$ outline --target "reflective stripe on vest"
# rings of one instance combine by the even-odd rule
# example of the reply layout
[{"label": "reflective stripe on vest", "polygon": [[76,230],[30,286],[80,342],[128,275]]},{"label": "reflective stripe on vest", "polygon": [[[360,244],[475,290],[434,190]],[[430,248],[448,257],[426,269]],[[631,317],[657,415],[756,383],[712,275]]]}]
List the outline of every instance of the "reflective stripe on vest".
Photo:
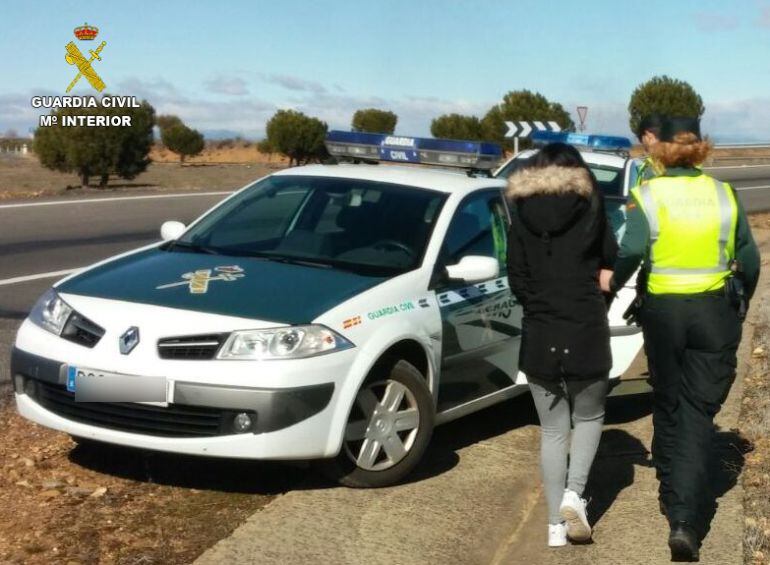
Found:
[{"label": "reflective stripe on vest", "polygon": [[[734,237],[737,221],[737,206],[734,195],[728,186],[707,176],[693,177],[667,177],[648,182],[633,190],[647,218],[650,231],[650,258],[651,270],[648,281],[648,291],[654,294],[690,294],[721,288],[729,272],[728,263],[734,255]],[[699,227],[703,228],[702,222],[711,222],[718,216],[719,228],[717,234],[716,225],[708,226],[695,238],[686,230],[692,227],[686,220],[677,222],[677,218],[689,218],[689,223],[699,219],[693,216],[699,214],[701,218]],[[707,191],[712,184],[716,195],[716,202],[711,198],[692,199],[695,191]],[[690,253],[686,266],[675,264],[682,261],[682,245],[687,245]],[[685,192],[690,199],[680,197],[678,193]],[[708,227],[714,228],[709,234]]]}]

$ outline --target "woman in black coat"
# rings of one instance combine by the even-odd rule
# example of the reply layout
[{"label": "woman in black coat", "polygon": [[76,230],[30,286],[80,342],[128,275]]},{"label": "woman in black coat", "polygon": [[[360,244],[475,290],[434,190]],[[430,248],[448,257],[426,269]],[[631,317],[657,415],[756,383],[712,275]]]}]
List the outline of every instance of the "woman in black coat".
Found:
[{"label": "woman in black coat", "polygon": [[524,309],[519,368],[527,375],[541,424],[541,444],[543,476],[549,509],[549,546],[566,545],[566,538],[582,541],[590,538],[591,532],[582,495],[601,435],[609,373],[612,363],[606,300],[600,289],[599,277],[608,278],[617,253],[617,244],[605,214],[603,201],[593,176],[577,150],[568,145],[555,143],[541,149],[525,168],[510,176],[507,194],[512,203],[512,220],[508,248],[508,275],[511,288]]}]

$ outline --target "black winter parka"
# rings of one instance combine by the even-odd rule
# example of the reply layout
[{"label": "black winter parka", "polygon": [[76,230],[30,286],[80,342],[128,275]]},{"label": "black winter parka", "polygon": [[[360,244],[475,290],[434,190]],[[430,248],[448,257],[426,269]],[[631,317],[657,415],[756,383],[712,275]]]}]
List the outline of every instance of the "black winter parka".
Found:
[{"label": "black winter parka", "polygon": [[606,218],[603,199],[589,170],[582,168],[548,166],[521,170],[510,177],[507,194],[512,203],[512,222],[508,243],[508,276],[512,291],[523,306],[523,324],[519,367],[525,374],[547,379],[573,379],[590,378],[609,373],[612,363],[607,312],[608,302],[599,287],[598,274],[601,268],[612,269],[617,253],[617,242]]}]

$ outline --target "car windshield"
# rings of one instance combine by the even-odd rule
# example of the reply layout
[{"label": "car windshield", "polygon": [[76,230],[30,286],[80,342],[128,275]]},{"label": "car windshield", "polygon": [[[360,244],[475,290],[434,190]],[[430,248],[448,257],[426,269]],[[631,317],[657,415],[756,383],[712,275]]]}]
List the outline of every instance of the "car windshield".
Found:
[{"label": "car windshield", "polygon": [[411,187],[363,180],[288,175],[270,177],[257,183],[212,211],[178,240],[166,244],[168,250],[255,257],[285,262],[299,263],[317,267],[346,269],[372,275],[395,274],[413,269],[419,266],[435,222],[445,198],[444,193]]}]

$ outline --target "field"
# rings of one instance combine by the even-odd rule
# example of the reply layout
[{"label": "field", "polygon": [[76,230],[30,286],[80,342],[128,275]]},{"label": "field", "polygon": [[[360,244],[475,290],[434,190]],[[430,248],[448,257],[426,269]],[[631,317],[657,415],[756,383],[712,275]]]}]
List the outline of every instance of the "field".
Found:
[{"label": "field", "polygon": [[[0,154],[0,200],[12,198],[28,198],[63,195],[70,197],[122,193],[162,191],[206,191],[231,190],[242,186],[275,170],[285,167],[285,161],[276,157],[269,159],[264,157],[251,161],[247,159],[251,154],[247,151],[234,151],[228,155],[214,154],[202,156],[182,165],[176,160],[172,161],[162,152],[155,153],[153,162],[144,173],[132,180],[111,178],[107,189],[103,190],[97,188],[81,189],[76,175],[52,171],[41,166],[34,155],[23,157]],[[224,156],[233,160],[225,161]]]}]

